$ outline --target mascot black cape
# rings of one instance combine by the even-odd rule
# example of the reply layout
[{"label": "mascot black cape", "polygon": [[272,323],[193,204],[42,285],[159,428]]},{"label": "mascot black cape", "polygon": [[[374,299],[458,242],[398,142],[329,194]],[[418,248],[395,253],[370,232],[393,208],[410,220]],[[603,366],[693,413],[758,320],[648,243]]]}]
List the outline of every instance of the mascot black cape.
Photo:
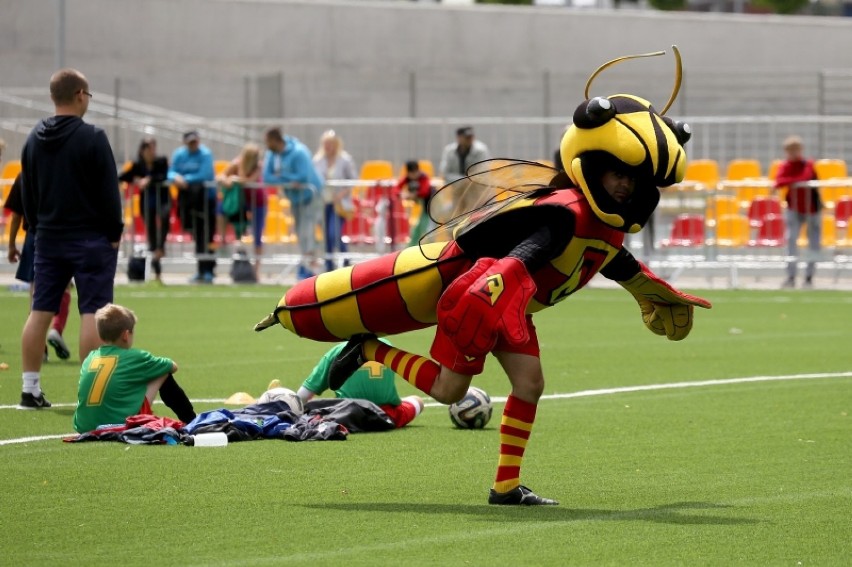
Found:
[{"label": "mascot black cape", "polygon": [[[429,214],[438,227],[422,239],[419,245],[305,280],[288,290],[273,312],[254,327],[259,331],[279,323],[294,334],[316,341],[350,341],[330,369],[330,386],[334,390],[365,361],[378,361],[436,400],[451,404],[464,396],[473,376],[482,372],[486,354],[493,353],[506,371],[513,388],[502,417],[500,461],[489,504],[556,504],[519,484],[520,464],[544,384],[532,314],[557,304],[579,290],[597,273],[617,282],[636,298],[644,325],[654,333],[679,342],[691,332],[695,306],[710,309],[709,301],[678,291],[650,271],[623,246],[625,234],[640,231],[659,203],[660,189],[681,182],[688,162],[684,147],[690,136],[689,126],[664,116],[679,92],[682,74],[680,54],[675,46],[676,84],[665,107],[658,113],[648,100],[629,94],[589,97],[590,84],[601,71],[624,60],[664,54],[659,52],[617,58],[599,67],[587,81],[584,101],[579,104],[559,146],[565,172],[533,162],[504,159],[488,160],[470,166],[465,177],[441,188],[429,203]],[[431,326],[437,327],[430,359],[387,346],[374,336],[395,334]],[[608,176],[627,181],[615,191],[603,183]],[[566,320],[565,335],[583,335]]]}]

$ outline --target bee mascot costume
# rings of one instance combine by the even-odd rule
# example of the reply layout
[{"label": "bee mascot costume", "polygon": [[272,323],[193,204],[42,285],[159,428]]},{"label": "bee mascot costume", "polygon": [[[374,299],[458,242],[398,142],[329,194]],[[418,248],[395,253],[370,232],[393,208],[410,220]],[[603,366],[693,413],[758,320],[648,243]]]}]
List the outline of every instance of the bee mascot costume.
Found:
[{"label": "bee mascot costume", "polygon": [[[467,176],[440,189],[429,203],[429,214],[438,226],[416,246],[304,280],[286,292],[273,313],[256,325],[258,332],[278,323],[295,334],[315,341],[350,341],[330,368],[330,387],[337,388],[363,363],[376,360],[390,368],[413,385],[442,403],[452,403],[464,396],[473,376],[481,373],[486,355],[493,352],[513,385],[503,413],[497,475],[488,499],[491,504],[556,504],[519,484],[520,466],[544,383],[532,314],[556,304],[582,288],[598,272],[622,285],[638,302],[643,323],[649,330],[676,342],[686,337],[692,328],[694,306],[711,308],[708,301],[676,290],[655,275],[623,246],[625,234],[640,231],[660,201],[659,189],[682,181],[687,161],[684,147],[690,136],[689,126],[664,116],[678,94],[682,73],[680,54],[675,46],[676,83],[666,107],[659,114],[648,101],[630,94],[588,97],[593,79],[606,68],[624,60],[664,54],[659,52],[617,58],[597,68],[586,84],[585,99],[577,108],[559,147],[565,172],[533,162],[499,159],[476,163],[467,170]],[[375,336],[400,333],[436,325],[436,335],[428,358],[396,349],[376,340]],[[601,181],[608,174],[632,181],[632,191],[613,194]],[[566,324],[563,339],[584,331]]]}]

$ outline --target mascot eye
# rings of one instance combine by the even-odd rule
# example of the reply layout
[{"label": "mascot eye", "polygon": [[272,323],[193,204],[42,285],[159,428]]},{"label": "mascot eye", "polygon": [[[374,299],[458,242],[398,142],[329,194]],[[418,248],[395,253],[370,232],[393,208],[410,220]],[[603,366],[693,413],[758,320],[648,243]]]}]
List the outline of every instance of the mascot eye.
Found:
[{"label": "mascot eye", "polygon": [[573,121],[578,128],[587,129],[593,129],[603,125],[613,118],[616,114],[616,109],[613,103],[605,97],[595,97],[579,105],[574,114]]},{"label": "mascot eye", "polygon": [[691,128],[687,123],[679,121],[675,121],[673,125],[673,129],[675,133],[677,139],[679,143],[683,146],[690,140],[692,135]]}]

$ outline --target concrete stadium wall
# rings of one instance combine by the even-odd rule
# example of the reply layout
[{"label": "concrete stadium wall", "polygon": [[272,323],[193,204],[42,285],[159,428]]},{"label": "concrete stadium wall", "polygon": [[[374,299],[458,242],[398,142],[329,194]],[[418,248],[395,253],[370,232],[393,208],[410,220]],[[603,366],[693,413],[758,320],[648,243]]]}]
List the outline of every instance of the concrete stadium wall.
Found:
[{"label": "concrete stadium wall", "polygon": [[[852,19],[715,14],[580,10],[542,7],[446,6],[430,3],[280,0],[66,0],[66,65],[81,69],[89,78],[93,90],[112,94],[118,83],[123,97],[208,117],[317,117],[568,116],[582,97],[586,77],[601,63],[621,55],[666,49],[676,43],[683,53],[686,71],[685,92],[673,112],[697,115],[759,113],[816,114],[820,69],[852,69]],[[44,0],[0,0],[0,88],[44,86],[55,67],[57,2]],[[595,93],[634,92],[663,105],[671,88],[673,63],[670,56],[627,64],[598,78]]]}]

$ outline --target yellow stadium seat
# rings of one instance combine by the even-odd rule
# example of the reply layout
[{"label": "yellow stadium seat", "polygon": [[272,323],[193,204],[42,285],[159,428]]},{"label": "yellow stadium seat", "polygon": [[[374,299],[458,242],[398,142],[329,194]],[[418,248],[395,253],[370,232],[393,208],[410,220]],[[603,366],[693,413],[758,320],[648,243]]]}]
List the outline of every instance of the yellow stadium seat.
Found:
[{"label": "yellow stadium seat", "polygon": [[730,181],[740,181],[740,180],[757,178],[761,177],[761,169],[760,162],[755,159],[736,159],[729,162],[726,169],[725,178]]},{"label": "yellow stadium seat", "polygon": [[821,237],[821,242],[822,246],[830,247],[834,247],[837,242],[836,226],[834,217],[831,215],[823,214],[821,221],[822,226]]},{"label": "yellow stadium seat", "polygon": [[[434,177],[434,168],[433,163],[429,160],[418,160],[419,170],[424,173],[431,178]],[[405,164],[402,164],[398,171],[398,178],[400,178],[406,173],[406,169]],[[364,178],[363,175],[362,173],[362,178]]]},{"label": "yellow stadium seat", "polygon": [[722,216],[739,214],[740,210],[740,205],[737,197],[730,195],[716,195],[707,201],[707,207],[706,216],[708,225],[713,226],[718,218],[719,220]]},{"label": "yellow stadium seat", "polygon": [[2,172],[0,172],[0,179],[10,179],[14,180],[21,171],[21,162],[18,160],[9,160],[3,167]]},{"label": "yellow stadium seat", "polygon": [[697,188],[701,188],[711,190],[716,189],[720,179],[718,163],[712,159],[699,159],[688,162],[686,172],[684,178],[685,185],[691,185]]},{"label": "yellow stadium seat", "polygon": [[216,176],[217,176],[227,169],[230,164],[230,160],[216,160],[214,163],[214,172]]},{"label": "yellow stadium seat", "polygon": [[739,202],[740,207],[747,208],[754,199],[759,198],[765,198],[771,196],[771,188],[765,185],[757,184],[749,184],[746,182],[745,184],[737,186],[735,190],[736,197]]},{"label": "yellow stadium seat", "polygon": [[722,247],[738,247],[747,245],[750,237],[750,228],[747,216],[736,214],[727,214],[717,218],[716,225],[716,245]]},{"label": "yellow stadium seat", "polygon": [[835,178],[843,178],[848,177],[848,172],[846,162],[841,159],[819,159],[814,162],[814,166],[817,176],[821,180],[825,180]]},{"label": "yellow stadium seat", "polygon": [[394,179],[393,166],[390,161],[382,160],[369,160],[362,163],[360,171],[359,178],[363,180],[379,180]]},{"label": "yellow stadium seat", "polygon": [[767,175],[769,179],[774,181],[776,179],[778,170],[783,160],[776,159],[771,162]]},{"label": "yellow stadium seat", "polygon": [[[359,176],[359,180],[372,181],[380,181],[395,180],[392,162],[384,160],[369,160],[362,163]],[[355,187],[352,192],[353,197],[360,199],[365,197],[369,185],[364,185]]]}]

